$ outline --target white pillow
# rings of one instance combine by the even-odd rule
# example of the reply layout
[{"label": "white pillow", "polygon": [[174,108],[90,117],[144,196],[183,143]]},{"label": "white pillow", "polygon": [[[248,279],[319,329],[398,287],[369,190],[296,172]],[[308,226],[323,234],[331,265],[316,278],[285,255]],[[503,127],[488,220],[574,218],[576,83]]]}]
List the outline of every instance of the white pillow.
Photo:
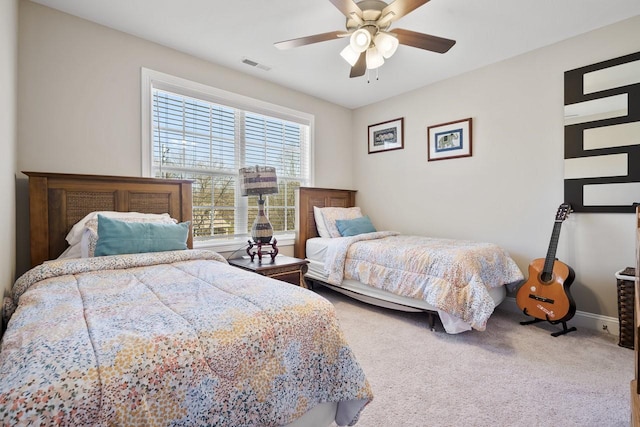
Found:
[{"label": "white pillow", "polygon": [[73,259],[80,258],[82,257],[81,250],[81,245],[79,244],[75,244],[77,245],[70,246],[56,259]]},{"label": "white pillow", "polygon": [[330,238],[342,237],[336,225],[336,220],[348,220],[358,218],[363,216],[360,207],[345,208],[333,207],[327,207],[323,208],[318,208],[321,210],[324,223]]},{"label": "white pillow", "polygon": [[314,206],[314,217],[318,234],[321,238],[329,238],[331,237],[327,228],[325,224],[321,208]]}]

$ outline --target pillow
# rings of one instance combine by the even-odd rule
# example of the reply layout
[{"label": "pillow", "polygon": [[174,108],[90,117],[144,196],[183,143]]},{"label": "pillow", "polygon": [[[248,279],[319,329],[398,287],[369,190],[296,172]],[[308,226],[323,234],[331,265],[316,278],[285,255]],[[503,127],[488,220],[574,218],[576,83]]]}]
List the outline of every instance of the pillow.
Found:
[{"label": "pillow", "polygon": [[[98,239],[98,221],[97,217],[86,222],[83,234],[79,245],[82,258],[93,257]],[[132,223],[141,223],[146,222],[163,223],[176,224],[179,222],[167,215],[159,217],[153,216],[138,216],[142,214],[138,214],[133,216],[120,216],[114,217],[110,215],[103,215],[122,221]]]},{"label": "pillow", "polygon": [[319,236],[323,238],[327,238],[331,237],[325,223],[323,215],[321,208],[314,206],[314,217],[317,231]]},{"label": "pillow", "polygon": [[70,246],[57,259],[74,258],[84,258],[94,256],[95,245],[98,239],[97,230],[97,215],[101,215],[119,219],[128,222],[149,222],[176,223],[179,222],[172,218],[168,213],[158,214],[150,214],[135,212],[103,211],[96,211],[88,214],[74,225],[66,236],[66,239]]},{"label": "pillow", "polygon": [[96,211],[88,214],[74,225],[66,236],[67,243],[71,246],[80,243],[86,226],[87,222],[93,219],[97,219],[98,214],[120,219],[127,218],[135,218],[162,221],[171,221],[178,222],[172,219],[168,213],[158,214],[150,214],[134,212],[104,211]]},{"label": "pillow", "polygon": [[82,258],[81,244],[77,244],[72,246],[67,247],[67,249],[56,259],[73,259]]},{"label": "pillow", "polygon": [[177,224],[146,222],[125,222],[98,214],[98,239],[95,250],[95,256],[113,255],[135,253],[156,252],[187,249],[186,243],[189,231],[189,221]]},{"label": "pillow", "polygon": [[321,208],[323,218],[330,237],[334,238],[337,237],[342,237],[336,226],[336,220],[354,219],[362,216],[360,207],[344,208],[330,207]]},{"label": "pillow", "polygon": [[364,216],[349,220],[336,220],[336,226],[340,233],[342,237],[353,236],[366,233],[375,232],[377,231],[371,222],[368,216]]}]

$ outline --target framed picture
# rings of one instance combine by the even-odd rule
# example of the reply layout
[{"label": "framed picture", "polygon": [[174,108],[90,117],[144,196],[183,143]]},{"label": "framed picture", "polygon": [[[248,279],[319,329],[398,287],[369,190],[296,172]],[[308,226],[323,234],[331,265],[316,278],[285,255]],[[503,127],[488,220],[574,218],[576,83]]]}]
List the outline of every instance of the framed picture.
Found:
[{"label": "framed picture", "polygon": [[368,126],[368,154],[399,149],[404,149],[403,134],[403,118],[399,118],[390,121]]},{"label": "framed picture", "polygon": [[468,118],[462,120],[431,126],[428,127],[428,161],[431,161],[464,157],[468,157],[472,155],[472,119]]}]

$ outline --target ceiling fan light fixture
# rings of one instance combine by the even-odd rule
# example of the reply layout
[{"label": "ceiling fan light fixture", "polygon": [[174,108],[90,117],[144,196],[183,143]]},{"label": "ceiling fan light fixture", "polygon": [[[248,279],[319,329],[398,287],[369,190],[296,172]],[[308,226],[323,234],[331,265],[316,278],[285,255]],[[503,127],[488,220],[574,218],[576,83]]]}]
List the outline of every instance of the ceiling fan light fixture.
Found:
[{"label": "ceiling fan light fixture", "polygon": [[390,26],[401,18],[430,0],[329,0],[346,18],[345,31],[332,31],[274,43],[278,49],[288,49],[336,39],[349,37],[349,45],[339,53],[351,66],[349,77],[351,78],[363,76],[369,70],[376,70],[384,64],[385,60],[394,55],[399,45],[402,44],[429,51],[440,53],[446,53],[457,41],[418,32],[397,28],[390,30]]},{"label": "ceiling fan light fixture", "polygon": [[384,64],[384,57],[375,46],[373,46],[366,50],[366,65],[367,69],[376,69]]},{"label": "ceiling fan light fixture", "polygon": [[388,59],[394,54],[397,49],[399,45],[398,39],[394,36],[388,33],[380,31],[374,38],[374,42],[378,50],[384,58]]},{"label": "ceiling fan light fixture", "polygon": [[361,28],[352,33],[350,40],[350,45],[353,50],[360,53],[365,51],[369,46],[371,42],[371,35],[369,31],[363,28]]},{"label": "ceiling fan light fixture", "polygon": [[354,50],[351,46],[352,45],[348,45],[341,51],[340,55],[353,67],[357,62],[359,58],[361,53]]}]

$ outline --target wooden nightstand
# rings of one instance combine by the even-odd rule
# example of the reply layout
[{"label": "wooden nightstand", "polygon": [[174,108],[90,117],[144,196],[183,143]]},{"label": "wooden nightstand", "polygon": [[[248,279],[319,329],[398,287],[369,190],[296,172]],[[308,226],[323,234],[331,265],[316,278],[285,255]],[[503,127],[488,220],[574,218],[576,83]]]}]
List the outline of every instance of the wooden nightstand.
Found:
[{"label": "wooden nightstand", "polygon": [[270,257],[263,257],[261,264],[256,260],[252,262],[250,258],[246,257],[228,260],[229,264],[250,271],[296,285],[301,287],[308,288],[304,279],[304,275],[308,269],[308,261],[303,259],[295,258],[282,255],[277,255],[273,261]]}]

